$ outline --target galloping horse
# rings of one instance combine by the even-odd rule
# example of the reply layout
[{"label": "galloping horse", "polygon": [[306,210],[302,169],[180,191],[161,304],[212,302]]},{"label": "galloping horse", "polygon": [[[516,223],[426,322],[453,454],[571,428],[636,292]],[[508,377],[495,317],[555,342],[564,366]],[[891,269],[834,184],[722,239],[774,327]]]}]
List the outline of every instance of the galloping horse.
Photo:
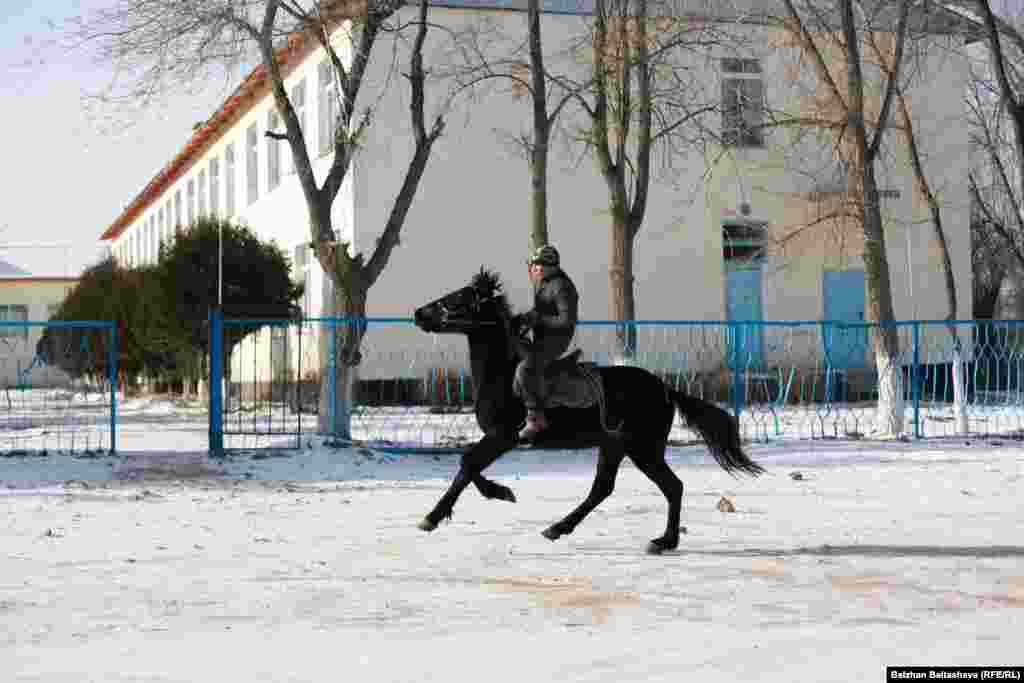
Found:
[{"label": "galloping horse", "polygon": [[[717,463],[728,472],[738,471],[755,476],[765,471],[744,453],[735,419],[713,404],[671,389],[661,379],[644,369],[626,366],[598,367],[604,390],[604,405],[587,408],[552,408],[547,411],[552,425],[533,443],[536,447],[599,448],[597,471],[589,495],[576,509],[541,533],[551,541],[572,533],[587,515],[612,493],[621,460],[628,455],[638,469],[654,482],[667,499],[669,508],[666,532],[648,543],[647,552],[654,554],[678,548],[683,484],[665,461],[665,452],[676,409],[703,439]],[[511,489],[483,477],[482,471],[517,444],[519,428],[525,420],[526,409],[512,387],[522,341],[512,329],[512,313],[497,275],[482,268],[469,285],[415,310],[414,320],[422,330],[434,333],[462,333],[468,337],[477,421],[485,436],[463,453],[459,470],[446,493],[417,527],[432,532],[441,520],[450,517],[459,495],[471,482],[487,498],[516,502]]]}]

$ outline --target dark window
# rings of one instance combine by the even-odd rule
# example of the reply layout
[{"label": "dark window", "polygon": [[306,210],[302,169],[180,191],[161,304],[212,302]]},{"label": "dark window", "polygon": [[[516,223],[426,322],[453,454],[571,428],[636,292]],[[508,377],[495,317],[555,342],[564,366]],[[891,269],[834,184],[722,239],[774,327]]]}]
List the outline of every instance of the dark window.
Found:
[{"label": "dark window", "polygon": [[722,224],[723,248],[723,257],[726,263],[733,265],[754,264],[763,260],[765,256],[766,234],[766,227],[764,223],[741,221],[727,221]]},{"label": "dark window", "polygon": [[338,100],[335,76],[331,62],[326,59],[318,65],[319,105],[318,111],[319,125],[319,155],[325,156],[334,152],[334,140],[338,122]]},{"label": "dark window", "polygon": [[728,146],[752,147],[764,145],[763,125],[764,121],[764,86],[762,78],[760,61],[756,59],[725,58],[720,61],[723,75],[722,84],[723,143]]},{"label": "dark window", "polygon": [[[273,191],[280,184],[281,176],[281,146],[284,142],[272,137],[267,137],[268,188],[268,192]],[[278,132],[278,116],[276,111],[270,111],[268,114],[268,131]]]},{"label": "dark window", "polygon": [[258,152],[259,140],[257,124],[253,123],[246,131],[246,171],[247,193],[247,204],[251,204],[257,201],[259,197],[259,193],[258,172],[259,168],[258,161]]}]

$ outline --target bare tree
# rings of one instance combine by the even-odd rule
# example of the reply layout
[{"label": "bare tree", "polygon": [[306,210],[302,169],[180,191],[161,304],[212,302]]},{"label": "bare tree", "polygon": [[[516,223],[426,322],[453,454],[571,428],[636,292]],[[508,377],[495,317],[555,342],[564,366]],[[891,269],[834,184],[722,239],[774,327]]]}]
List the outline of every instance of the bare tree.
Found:
[{"label": "bare tree", "polygon": [[[648,0],[596,0],[592,24],[592,70],[589,82],[581,84],[579,100],[589,122],[589,129],[581,138],[590,153],[607,188],[611,222],[609,278],[612,319],[628,323],[636,319],[636,302],[634,284],[634,242],[644,223],[652,178],[654,153],[660,149],[669,171],[675,159],[700,151],[706,141],[704,118],[721,110],[718,96],[708,96],[689,60],[733,38],[710,23],[691,21],[691,17],[675,17],[659,4],[656,15],[650,11]],[[625,324],[617,329],[618,352],[627,358],[636,352],[636,328]]]},{"label": "bare tree", "polygon": [[[662,152],[663,168],[669,176],[676,160],[701,148],[704,141],[701,118],[720,110],[719,98],[706,96],[692,61],[704,49],[732,38],[712,24],[672,16],[667,3],[660,3],[657,17],[649,9],[649,0],[598,0],[593,12],[585,18],[586,33],[572,36],[555,47],[542,41],[540,2],[528,0],[526,40],[510,39],[496,31],[479,31],[466,53],[459,79],[462,88],[472,89],[488,82],[511,80],[513,93],[530,96],[532,131],[514,139],[529,160],[531,187],[530,249],[549,242],[547,176],[553,136],[560,131],[568,144],[581,143],[585,153],[591,155],[608,189],[611,220],[610,286],[613,318],[624,321],[635,320],[636,310],[633,283],[633,246],[646,212],[655,151]],[[623,355],[631,355],[635,349],[635,329],[624,325],[618,332],[618,348]],[[570,105],[583,111],[582,125],[576,116],[565,116]]]},{"label": "bare tree", "polygon": [[[955,321],[958,316],[958,298],[955,278],[941,205],[926,171],[923,155],[910,113],[905,92],[905,86],[901,84],[890,55],[881,47],[876,33],[866,32],[865,37],[874,63],[894,86],[897,118],[893,127],[905,144],[914,176],[916,191],[928,207],[929,223],[932,229],[932,237],[940,252],[947,307],[946,321]],[[954,397],[954,414],[957,431],[962,434],[967,433],[968,429],[966,406],[966,380],[964,347],[956,326],[951,322],[947,328],[953,344],[952,362]],[[926,32],[924,36],[919,36],[921,45],[927,51],[931,46]]]},{"label": "bare tree", "polygon": [[1024,93],[1021,68],[1024,63],[1024,35],[1019,27],[1019,19],[1003,11],[997,14],[988,0],[947,0],[946,4],[971,12],[976,16],[987,48],[986,59],[980,64],[972,64],[972,88],[968,97],[972,142],[978,153],[970,180],[972,200],[972,256],[979,307],[975,315],[990,316],[1000,314],[999,293],[1007,294],[1019,290],[1024,273],[1024,123]]},{"label": "bare tree", "polygon": [[[800,125],[814,125],[834,136],[834,148],[845,168],[852,201],[847,207],[857,218],[862,231],[865,275],[865,319],[874,323],[870,332],[871,345],[875,355],[879,381],[878,432],[898,434],[903,429],[903,402],[898,361],[899,345],[896,327],[891,324],[894,319],[890,275],[876,169],[902,69],[910,3],[898,3],[899,12],[894,34],[892,59],[877,119],[869,122],[866,117],[863,48],[866,43],[862,35],[881,30],[879,20],[892,21],[884,2],[868,8],[855,0],[838,0],[834,3],[803,2],[799,12],[793,0],[784,0],[786,16],[782,24],[810,63],[826,94],[829,113],[820,121],[799,121]],[[833,73],[825,56],[829,46],[835,48],[845,66],[845,75]],[[860,21],[854,14],[859,10]]]},{"label": "bare tree", "polygon": [[[461,63],[451,66],[448,75],[457,83],[460,96],[478,98],[497,92],[510,92],[516,98],[528,97],[530,109],[530,130],[511,135],[511,142],[527,161],[530,182],[529,203],[528,249],[531,253],[538,247],[549,243],[548,210],[548,171],[553,133],[559,120],[578,93],[581,86],[548,69],[542,28],[543,16],[539,0],[527,0],[525,41],[517,30],[510,37],[500,21],[495,24],[482,20],[459,35],[457,43],[462,54]],[[560,45],[552,54],[557,60],[575,47]]]},{"label": "bare tree", "polygon": [[548,164],[551,130],[560,108],[555,112],[554,117],[548,113],[547,96],[548,84],[545,72],[541,23],[540,0],[529,0],[527,13],[530,74],[529,90],[533,109],[533,138],[529,150],[531,182],[530,231],[530,251],[549,243],[547,215]]},{"label": "bare tree", "polygon": [[[428,129],[424,118],[425,80],[422,52],[428,29],[426,0],[420,0],[417,17],[403,25],[401,14],[403,0],[241,0],[111,0],[111,6],[74,22],[71,34],[78,45],[97,45],[99,57],[111,63],[119,75],[127,78],[124,92],[108,91],[107,100],[127,98],[151,102],[185,84],[200,83],[218,69],[230,71],[254,51],[269,82],[276,110],[284,123],[285,133],[268,132],[269,136],[288,141],[305,201],[312,250],[334,288],[328,312],[354,322],[340,326],[336,362],[321,365],[335,368],[336,405],[328,405],[328,381],[321,381],[321,432],[335,431],[337,438],[350,438],[348,417],[365,324],[367,294],[389,262],[434,144],[445,128],[440,114]],[[330,212],[371,121],[371,109],[356,113],[372,53],[382,35],[405,29],[414,33],[406,77],[411,91],[409,106],[415,148],[383,232],[368,260],[336,237]],[[320,184],[315,177],[300,122],[284,84],[283,68],[293,46],[314,39],[329,57],[336,83],[337,115],[330,168]],[[346,62],[337,43],[353,47],[351,60]],[[331,413],[341,417],[332,425],[327,422]]]}]

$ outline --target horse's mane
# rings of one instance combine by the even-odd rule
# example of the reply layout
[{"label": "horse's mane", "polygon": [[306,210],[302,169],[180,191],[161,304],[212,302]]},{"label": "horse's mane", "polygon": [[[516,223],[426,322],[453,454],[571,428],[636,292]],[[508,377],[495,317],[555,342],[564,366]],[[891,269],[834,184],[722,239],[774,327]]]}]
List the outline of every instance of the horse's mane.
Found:
[{"label": "horse's mane", "polygon": [[494,271],[482,267],[479,272],[474,275],[471,282],[471,286],[481,292],[485,292],[490,296],[494,296],[496,304],[500,306],[505,316],[510,318],[512,315],[511,307],[503,290],[503,284],[499,275]]}]

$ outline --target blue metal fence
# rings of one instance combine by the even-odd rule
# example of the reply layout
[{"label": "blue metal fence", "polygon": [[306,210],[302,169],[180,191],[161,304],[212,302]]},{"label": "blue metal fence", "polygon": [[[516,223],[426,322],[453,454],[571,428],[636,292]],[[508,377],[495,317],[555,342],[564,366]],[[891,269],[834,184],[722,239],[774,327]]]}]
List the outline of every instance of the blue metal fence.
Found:
[{"label": "blue metal fence", "polygon": [[[220,395],[220,379],[211,374],[211,417],[211,449],[301,446],[303,433],[344,433],[354,441],[395,449],[451,449],[480,437],[471,411],[473,392],[465,338],[460,335],[430,335],[417,330],[409,319],[388,318],[359,320],[322,318],[299,321],[265,321],[287,331],[287,342],[276,345],[256,335],[232,355],[233,370],[227,386],[231,401]],[[631,322],[581,321],[574,344],[599,364],[632,364],[650,369],[674,387],[722,405],[738,416],[745,438],[761,441],[790,438],[860,439],[876,436],[879,368],[869,343],[873,324],[836,321],[696,321],[648,320]],[[898,432],[918,438],[972,434],[997,434],[1014,439],[1024,433],[1024,321],[937,321],[923,320],[890,322],[900,346],[891,369],[903,411]],[[349,415],[335,414],[334,361],[339,330],[354,323],[366,326],[359,380]],[[616,332],[626,324],[635,329],[636,351],[626,359],[619,353]],[[248,420],[245,430],[225,427],[225,415],[264,416]],[[271,373],[275,350],[287,349],[288,362]],[[685,441],[695,437],[677,423],[672,438]],[[327,371],[320,374],[320,355],[327,359]]]},{"label": "blue metal fence", "polygon": [[2,320],[0,326],[0,455],[55,453],[81,455],[93,455],[104,452],[113,453],[117,447],[118,419],[117,389],[118,341],[116,325],[111,321],[18,321]]}]

